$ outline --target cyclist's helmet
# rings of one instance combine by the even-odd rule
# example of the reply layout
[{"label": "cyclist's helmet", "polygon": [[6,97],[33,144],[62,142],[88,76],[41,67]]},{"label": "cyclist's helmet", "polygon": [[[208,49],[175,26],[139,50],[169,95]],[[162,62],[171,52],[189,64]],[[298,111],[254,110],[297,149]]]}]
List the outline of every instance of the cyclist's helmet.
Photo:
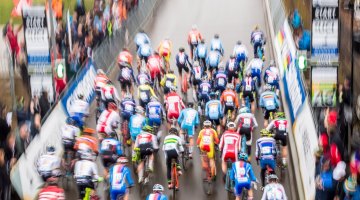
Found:
[{"label": "cyclist's helmet", "polygon": [[205,39],[201,39],[201,44],[205,44]]},{"label": "cyclist's helmet", "polygon": [[262,129],[260,132],[261,137],[266,137],[270,136],[271,133],[266,129]]},{"label": "cyclist's helmet", "polygon": [[144,125],[142,128],[142,130],[146,132],[153,133],[153,128],[152,127],[148,125]]},{"label": "cyclist's helmet", "polygon": [[145,33],[145,32],[142,28],[141,30],[140,28],[139,33]]},{"label": "cyclist's helmet", "polygon": [[232,89],[233,90],[234,89],[234,85],[230,83],[228,83],[226,87],[228,89]]},{"label": "cyclist's helmet", "polygon": [[178,132],[177,128],[173,127],[172,126],[169,130],[169,134],[173,134],[177,135],[178,133]]},{"label": "cyclist's helmet", "polygon": [[85,96],[81,93],[80,94],[79,93],[77,97],[79,98],[77,99],[83,99],[84,97]]},{"label": "cyclist's helmet", "polygon": [[211,121],[207,120],[203,122],[203,126],[206,127],[210,127],[212,125]]},{"label": "cyclist's helmet", "polygon": [[132,95],[130,93],[126,93],[128,94],[125,94],[124,99],[132,99]]},{"label": "cyclist's helmet", "polygon": [[214,37],[215,39],[219,39],[219,34],[215,34]]},{"label": "cyclist's helmet", "polygon": [[124,164],[128,163],[128,158],[125,156],[124,155],[120,156],[117,160],[117,163]]},{"label": "cyclist's helmet", "polygon": [[68,117],[66,120],[66,124],[73,125],[77,124],[76,123],[76,122],[72,117]]},{"label": "cyclist's helmet", "polygon": [[245,113],[250,113],[250,109],[246,106],[244,106],[240,108],[239,111],[240,114]]},{"label": "cyclist's helmet", "polygon": [[109,102],[108,105],[108,109],[115,110],[117,109],[117,107],[116,103],[112,102]]},{"label": "cyclist's helmet", "polygon": [[153,54],[158,56],[159,54],[159,52],[158,51],[154,51]]},{"label": "cyclist's helmet", "polygon": [[175,86],[170,86],[169,90],[170,88],[170,91],[176,92],[177,91],[177,87]]},{"label": "cyclist's helmet", "polygon": [[194,104],[193,102],[188,102],[187,105],[188,108],[193,108]]},{"label": "cyclist's helmet", "polygon": [[98,69],[97,71],[97,75],[103,74],[104,75],[105,74],[103,70],[102,69]]},{"label": "cyclist's helmet", "polygon": [[153,192],[155,193],[156,192],[160,192],[160,193],[164,191],[164,187],[163,186],[159,184],[155,184],[153,187]]},{"label": "cyclist's helmet", "polygon": [[150,99],[151,102],[158,102],[158,98],[155,96],[151,96]]},{"label": "cyclist's helmet", "polygon": [[194,61],[193,66],[194,67],[198,67],[200,65],[198,61]]},{"label": "cyclist's helmet", "polygon": [[208,81],[208,77],[207,74],[204,74],[201,79],[203,81]]},{"label": "cyclist's helmet", "polygon": [[128,48],[124,47],[123,46],[122,51],[129,51]]},{"label": "cyclist's helmet", "polygon": [[174,70],[170,68],[168,74],[174,74]]},{"label": "cyclist's helmet", "polygon": [[179,52],[184,52],[186,50],[182,47],[180,47],[179,50]]},{"label": "cyclist's helmet", "polygon": [[227,128],[230,129],[235,129],[236,128],[236,124],[234,122],[231,122],[227,123]]},{"label": "cyclist's helmet", "polygon": [[246,77],[251,77],[252,76],[251,71],[247,71],[246,73]]},{"label": "cyclist's helmet", "polygon": [[212,98],[215,98],[216,97],[216,93],[214,92],[210,92],[209,96]]},{"label": "cyclist's helmet", "polygon": [[220,62],[218,66],[218,70],[221,71],[225,71],[225,64],[222,62]]},{"label": "cyclist's helmet", "polygon": [[46,153],[49,155],[54,155],[55,153],[55,147],[52,145],[48,145],[46,148]]},{"label": "cyclist's helmet", "polygon": [[248,154],[243,152],[242,151],[239,155],[238,153],[238,159],[241,160],[247,161],[248,159]]},{"label": "cyclist's helmet", "polygon": [[197,30],[197,25],[195,24],[192,25],[192,30]]},{"label": "cyclist's helmet", "polygon": [[259,29],[259,25],[256,25],[254,28],[254,30],[258,30]]},{"label": "cyclist's helmet", "polygon": [[92,160],[93,158],[92,150],[89,148],[88,148],[85,150],[80,151],[80,158],[83,160]]},{"label": "cyclist's helmet", "polygon": [[96,134],[96,133],[95,129],[89,128],[87,127],[83,129],[83,133],[92,134]]},{"label": "cyclist's helmet", "polygon": [[237,45],[241,45],[242,43],[239,39],[237,42]]},{"label": "cyclist's helmet", "polygon": [[144,44],[149,44],[149,42],[150,41],[146,40],[145,39]]},{"label": "cyclist's helmet", "polygon": [[269,181],[278,181],[278,178],[276,174],[270,174],[268,177]]},{"label": "cyclist's helmet", "polygon": [[139,114],[143,114],[144,112],[144,108],[140,106],[136,106],[135,111],[135,112]]},{"label": "cyclist's helmet", "polygon": [[275,115],[276,118],[285,118],[285,113],[283,112],[276,112]]},{"label": "cyclist's helmet", "polygon": [[270,60],[270,62],[269,66],[275,66],[275,61],[274,60]]},{"label": "cyclist's helmet", "polygon": [[235,57],[232,53],[230,56],[230,59],[234,59]]}]

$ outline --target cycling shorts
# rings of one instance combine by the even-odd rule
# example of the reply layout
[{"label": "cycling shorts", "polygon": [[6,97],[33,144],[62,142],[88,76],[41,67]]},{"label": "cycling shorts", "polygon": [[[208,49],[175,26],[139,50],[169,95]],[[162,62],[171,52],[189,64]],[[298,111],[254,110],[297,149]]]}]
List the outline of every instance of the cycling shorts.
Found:
[{"label": "cycling shorts", "polygon": [[78,189],[79,193],[77,194],[79,194],[79,198],[82,199],[84,198],[85,194],[85,189],[87,188],[94,189],[95,187],[94,188],[94,183],[92,181],[92,177],[89,177],[85,178],[78,178],[77,177],[76,182]]},{"label": "cycling shorts", "polygon": [[252,91],[243,91],[243,96],[242,96],[245,100],[248,96],[249,98],[249,100],[251,103],[254,102],[254,96]]},{"label": "cycling shorts", "polygon": [[229,106],[225,105],[224,108],[224,114],[228,115],[227,114],[228,110],[232,111],[232,113],[235,109],[235,106]]},{"label": "cycling shorts", "polygon": [[216,88],[214,89],[221,91],[221,94],[226,88],[226,86],[216,86]]},{"label": "cycling shorts", "polygon": [[148,55],[144,56],[140,54],[138,55],[140,59],[140,61],[144,59],[145,61],[146,64],[148,60],[148,57],[151,55]]},{"label": "cycling shorts", "polygon": [[65,139],[63,139],[62,142],[63,142],[64,150],[67,151],[74,151],[74,147],[73,149],[75,142],[75,140]]},{"label": "cycling shorts", "polygon": [[230,158],[231,162],[236,162],[237,160],[237,156],[235,150],[233,151],[227,151],[223,152],[222,159],[224,162],[228,162],[226,161],[229,160]]},{"label": "cycling shorts", "polygon": [[186,130],[189,137],[193,137],[194,136],[195,128],[194,126],[190,126],[185,125],[181,126],[182,131],[183,130]]},{"label": "cycling shorts", "polygon": [[237,63],[240,63],[242,61],[246,61],[246,57],[245,53],[241,53],[236,55],[236,59]]},{"label": "cycling shorts", "polygon": [[206,94],[200,93],[198,96],[200,101],[204,101],[206,104],[210,99],[210,98],[208,94]]},{"label": "cycling shorts", "polygon": [[242,193],[243,188],[247,188],[245,189],[250,190],[251,186],[251,182],[249,181],[245,182],[240,183],[242,182],[240,182],[236,184],[235,185],[234,190],[234,194],[238,197],[240,197]]},{"label": "cycling shorts", "polygon": [[129,90],[131,89],[132,85],[132,84],[131,80],[121,79],[119,79],[121,87],[121,90],[126,91],[126,90],[128,86]]},{"label": "cycling shorts", "polygon": [[162,57],[164,57],[165,61],[168,62],[170,61],[171,52],[168,50],[163,50],[159,52],[159,55]]},{"label": "cycling shorts", "polygon": [[179,115],[179,113],[174,113],[176,112],[172,113],[168,113],[167,116],[167,120],[170,124],[171,123],[173,118],[176,120],[178,119]]},{"label": "cycling shorts", "polygon": [[201,154],[205,154],[206,152],[206,154],[209,159],[213,159],[215,156],[215,149],[214,144],[211,144],[209,145],[210,149],[211,150],[207,151],[202,150],[202,148],[200,145],[201,153]]},{"label": "cycling shorts", "polygon": [[213,125],[214,123],[216,126],[220,125],[220,118],[216,119],[210,119],[208,116],[207,119],[211,121]]},{"label": "cycling shorts", "polygon": [[246,136],[246,140],[249,141],[251,138],[251,127],[247,127],[241,126],[240,131],[240,135],[245,135]]},{"label": "cycling shorts", "polygon": [[228,71],[227,78],[228,76],[228,82],[231,82],[233,78],[236,79],[238,78],[238,72],[234,71]]},{"label": "cycling shorts", "polygon": [[118,199],[118,197],[122,197],[127,193],[127,189],[124,187],[117,189],[110,189],[110,199],[113,200]]},{"label": "cycling shorts", "polygon": [[156,125],[157,126],[161,126],[161,119],[159,118],[148,118],[148,125],[152,126]]},{"label": "cycling shorts", "polygon": [[128,122],[133,114],[129,112],[122,111],[121,114],[121,115],[123,119],[124,120],[128,120]]},{"label": "cycling shorts", "polygon": [[252,68],[251,71],[251,76],[253,77],[257,77],[258,80],[256,81],[261,81],[261,70],[256,68]]},{"label": "cycling shorts", "polygon": [[143,101],[140,97],[139,102],[139,103],[141,107],[146,108],[147,104],[150,102],[150,97],[146,98],[149,99],[147,101]]},{"label": "cycling shorts", "polygon": [[274,138],[275,140],[279,140],[281,141],[281,145],[283,146],[287,146],[287,133],[284,131],[275,131],[278,133],[276,133]]},{"label": "cycling shorts", "polygon": [[180,76],[182,73],[182,69],[186,70],[184,71],[188,73],[189,72],[189,68],[185,65],[187,64],[177,64],[177,66]]},{"label": "cycling shorts", "polygon": [[149,142],[147,143],[141,144],[139,145],[140,153],[140,158],[141,160],[145,159],[146,156],[148,156],[152,155],[153,151],[153,148],[151,143]]},{"label": "cycling shorts", "polygon": [[195,86],[199,85],[201,83],[201,79],[196,79],[193,75],[192,80],[192,84]]},{"label": "cycling shorts", "polygon": [[270,117],[270,113],[273,112],[273,114],[276,113],[277,110],[276,109],[266,110],[265,108],[264,115],[264,119],[268,120]]},{"label": "cycling shorts", "polygon": [[155,78],[155,77],[159,76],[161,72],[160,73],[160,69],[156,67],[151,67],[153,68],[149,68],[150,74],[151,79],[154,80]]},{"label": "cycling shorts", "polygon": [[276,164],[275,160],[273,159],[260,159],[260,165],[261,169],[266,169],[267,164],[271,169],[275,170]]}]

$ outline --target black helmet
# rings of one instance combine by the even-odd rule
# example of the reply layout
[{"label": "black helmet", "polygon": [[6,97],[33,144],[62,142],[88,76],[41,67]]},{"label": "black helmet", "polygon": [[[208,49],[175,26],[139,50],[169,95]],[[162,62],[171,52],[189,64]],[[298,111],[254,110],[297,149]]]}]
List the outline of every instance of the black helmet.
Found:
[{"label": "black helmet", "polygon": [[193,102],[188,102],[187,105],[188,108],[193,108],[194,104]]},{"label": "black helmet", "polygon": [[237,42],[237,45],[241,45],[242,43],[239,39]]},{"label": "black helmet", "polygon": [[180,47],[179,50],[180,52],[184,52],[186,50],[182,47]]},{"label": "black helmet", "polygon": [[205,39],[201,39],[200,43],[201,42],[203,45],[205,43]]},{"label": "black helmet", "polygon": [[219,34],[216,33],[214,36],[214,38],[218,39],[219,38]]}]

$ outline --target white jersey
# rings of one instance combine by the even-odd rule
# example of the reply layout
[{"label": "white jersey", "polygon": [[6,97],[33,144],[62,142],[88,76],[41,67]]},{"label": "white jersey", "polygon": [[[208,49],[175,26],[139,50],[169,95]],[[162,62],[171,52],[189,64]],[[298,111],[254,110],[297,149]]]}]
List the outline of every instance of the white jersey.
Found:
[{"label": "white jersey", "polygon": [[115,130],[119,126],[120,122],[120,117],[118,113],[118,112],[111,110],[104,110],[101,114],[98,120],[98,122],[96,128],[97,132],[109,134]]},{"label": "white jersey", "polygon": [[256,127],[258,127],[258,124],[256,119],[254,115],[255,114],[249,113],[243,113],[239,114],[236,118],[235,123],[238,127],[239,125],[240,120],[242,120],[244,123],[243,124],[253,128]]},{"label": "white jersey", "polygon": [[[164,138],[163,151],[165,151],[176,150],[178,154],[184,151],[183,145],[184,141],[178,136],[171,134],[173,135],[169,135]],[[166,157],[166,152],[165,155]]]},{"label": "white jersey", "polygon": [[96,163],[92,161],[86,160],[80,160],[76,162],[74,170],[74,175],[75,179],[78,178],[87,177],[91,177],[95,179],[97,179],[99,178],[98,173],[98,169]]},{"label": "white jersey", "polygon": [[261,71],[263,67],[264,63],[262,59],[257,58],[253,58],[248,65],[246,69],[246,71],[253,70],[251,69],[256,69]]},{"label": "white jersey", "polygon": [[278,183],[269,183],[271,184],[267,184],[264,189],[263,195],[261,200],[287,200],[287,197],[284,189],[282,185]]},{"label": "white jersey", "polygon": [[41,155],[38,161],[37,165],[39,174],[41,175],[44,173],[52,172],[52,175],[60,175],[61,173],[60,166],[61,168],[61,160],[58,156],[54,155],[44,154],[45,155]]},{"label": "white jersey", "polygon": [[61,129],[62,139],[65,140],[74,140],[76,136],[77,137],[80,136],[81,132],[79,128],[75,126],[67,124],[66,124],[61,127]]},{"label": "white jersey", "polygon": [[75,100],[71,105],[70,111],[70,115],[73,116],[77,113],[83,114],[85,115],[89,115],[89,103],[83,100],[79,99]]},{"label": "white jersey", "polygon": [[248,54],[248,52],[246,46],[243,44],[239,45],[235,45],[233,52],[233,55],[236,55],[245,54],[246,58]]}]

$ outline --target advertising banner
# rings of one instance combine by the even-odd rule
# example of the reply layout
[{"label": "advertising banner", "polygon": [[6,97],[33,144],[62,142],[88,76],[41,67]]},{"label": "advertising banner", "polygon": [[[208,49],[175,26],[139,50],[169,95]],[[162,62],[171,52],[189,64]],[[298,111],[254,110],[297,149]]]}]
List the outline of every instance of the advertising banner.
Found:
[{"label": "advertising banner", "polygon": [[336,106],[336,102],[337,80],[337,67],[312,67],[311,76],[311,85],[312,91],[311,98],[312,106],[315,107],[332,107]]},{"label": "advertising banner", "polygon": [[66,93],[62,96],[61,103],[67,115],[69,115],[69,113],[71,106],[72,102],[77,99],[79,94],[82,94],[85,100],[86,100],[90,105],[95,95],[94,85],[96,77],[96,70],[93,64],[91,59],[88,59],[87,63],[86,64],[77,75],[75,79],[67,89]]}]

